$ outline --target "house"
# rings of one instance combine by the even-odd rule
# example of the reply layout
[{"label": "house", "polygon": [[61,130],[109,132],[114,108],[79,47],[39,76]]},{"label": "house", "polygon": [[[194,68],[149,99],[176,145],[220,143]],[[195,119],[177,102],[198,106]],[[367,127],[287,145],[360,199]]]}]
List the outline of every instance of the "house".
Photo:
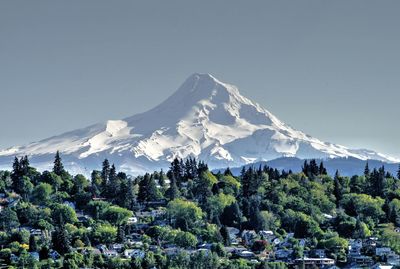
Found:
[{"label": "house", "polygon": [[257,237],[257,233],[253,230],[244,230],[242,233],[242,238],[244,242],[245,245],[252,245],[254,241]]},{"label": "house", "polygon": [[390,265],[394,265],[392,266],[399,265],[400,265],[400,256],[394,253],[394,252],[392,253],[387,255],[386,258],[386,262]]},{"label": "house", "polygon": [[279,260],[289,260],[289,259],[293,253],[294,251],[291,249],[279,249],[275,251],[275,258]]},{"label": "house", "polygon": [[373,265],[373,261],[372,257],[363,255],[357,255],[359,256],[354,256],[350,258],[350,261],[354,263],[359,266],[363,267],[363,266],[367,267]]},{"label": "house", "polygon": [[124,247],[124,245],[122,244],[112,244],[111,246],[111,250],[114,250],[120,253]]},{"label": "house", "polygon": [[375,269],[390,269],[394,266],[388,265],[386,265],[376,264],[370,268]]},{"label": "house", "polygon": [[238,256],[238,257],[246,259],[252,259],[256,256],[255,255],[253,252],[245,250],[246,251],[243,251],[235,254]]},{"label": "house", "polygon": [[362,240],[360,239],[351,239],[349,240],[348,255],[349,257],[360,256],[361,254],[361,250],[363,246]]},{"label": "house", "polygon": [[107,246],[102,244],[96,246],[97,248],[98,249],[103,253],[108,250]]},{"label": "house", "polygon": [[273,244],[276,246],[280,244],[281,242],[282,241],[278,238],[276,238],[272,241],[272,245]]},{"label": "house", "polygon": [[49,254],[50,257],[54,260],[56,260],[60,258],[61,256],[57,251],[53,250],[51,250]]},{"label": "house", "polygon": [[264,231],[260,231],[259,234],[261,238],[269,241],[273,239],[274,235],[275,234],[271,231],[267,230],[262,230]]},{"label": "house", "polygon": [[34,260],[39,261],[40,260],[39,253],[37,252],[29,252],[29,254]]},{"label": "house", "polygon": [[304,257],[306,258],[296,259],[295,262],[298,265],[304,265],[306,269],[307,268],[313,268],[317,267],[319,268],[327,266],[331,266],[335,264],[335,262],[333,259],[325,258],[308,258]]},{"label": "house", "polygon": [[42,234],[42,230],[40,229],[30,229],[30,234],[36,236],[41,236]]},{"label": "house", "polygon": [[204,244],[200,244],[196,247],[199,249],[206,249],[210,250],[212,248],[212,244],[210,243],[202,243]]},{"label": "house", "polygon": [[119,255],[117,251],[113,250],[105,250],[107,251],[103,251],[103,254],[107,257],[118,257]]},{"label": "house", "polygon": [[130,217],[129,219],[128,217],[127,224],[129,225],[136,224],[138,222],[138,218],[136,217]]},{"label": "house", "polygon": [[326,258],[326,254],[324,249],[314,249],[310,251],[310,254],[312,258]]},{"label": "house", "polygon": [[88,222],[90,220],[90,216],[86,215],[79,214],[81,215],[77,215],[78,222],[83,223]]},{"label": "house", "polygon": [[63,204],[68,206],[75,210],[76,206],[74,202],[66,201],[64,201]]},{"label": "house", "polygon": [[143,250],[137,249],[126,249],[124,252],[125,259],[126,258],[141,258],[141,259],[145,257],[145,252]]},{"label": "house", "polygon": [[128,239],[127,242],[128,245],[130,245],[130,247],[137,248],[142,248],[143,246],[143,242],[139,240]]},{"label": "house", "polygon": [[169,247],[171,248],[166,248],[164,249],[164,253],[168,256],[174,256],[178,255],[181,251],[181,249],[177,247]]},{"label": "house", "polygon": [[231,240],[236,239],[240,232],[240,230],[234,227],[226,227],[227,231],[228,231],[229,237]]},{"label": "house", "polygon": [[390,254],[393,254],[394,253],[391,249],[390,247],[377,247],[375,250],[375,254],[380,257],[386,256]]},{"label": "house", "polygon": [[234,253],[239,253],[243,251],[246,251],[247,249],[243,247],[224,247],[224,251],[227,253],[236,254]]}]

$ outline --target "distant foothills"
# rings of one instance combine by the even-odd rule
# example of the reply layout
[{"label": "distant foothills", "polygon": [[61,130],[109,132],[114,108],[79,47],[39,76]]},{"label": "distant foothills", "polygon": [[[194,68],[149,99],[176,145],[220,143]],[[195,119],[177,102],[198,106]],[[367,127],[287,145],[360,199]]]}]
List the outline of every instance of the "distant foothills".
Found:
[{"label": "distant foothills", "polygon": [[362,172],[348,177],[335,170],[334,175],[329,175],[325,162],[316,160],[299,161],[301,171],[280,170],[262,164],[241,168],[237,174],[228,168],[214,172],[210,171],[206,163],[193,158],[181,159],[175,158],[166,171],[161,170],[133,177],[117,169],[108,159],[104,159],[97,170],[92,171],[89,178],[81,174],[72,174],[65,169],[61,154],[56,152],[51,169],[41,172],[31,165],[28,157],[14,158],[11,171],[0,171],[0,268],[58,268],[71,269],[86,268],[137,269],[142,268],[219,269],[350,268],[400,268],[400,168],[394,175],[383,166],[373,169],[367,161]]}]

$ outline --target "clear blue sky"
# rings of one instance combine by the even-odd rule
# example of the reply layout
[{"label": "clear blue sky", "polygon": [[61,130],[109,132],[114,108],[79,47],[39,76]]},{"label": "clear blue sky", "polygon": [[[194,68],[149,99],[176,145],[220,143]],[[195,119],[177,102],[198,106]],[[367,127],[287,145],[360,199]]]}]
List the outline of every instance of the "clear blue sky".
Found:
[{"label": "clear blue sky", "polygon": [[1,0],[0,8],[0,148],[26,143],[109,119],[118,119],[149,109],[166,98],[193,72],[211,73],[221,80],[237,85],[245,96],[258,102],[287,123],[323,140],[355,147],[369,148],[400,157],[399,121],[400,107],[400,1],[339,0],[335,1],[236,1],[230,0],[208,1],[131,1],[75,0],[63,1]]}]

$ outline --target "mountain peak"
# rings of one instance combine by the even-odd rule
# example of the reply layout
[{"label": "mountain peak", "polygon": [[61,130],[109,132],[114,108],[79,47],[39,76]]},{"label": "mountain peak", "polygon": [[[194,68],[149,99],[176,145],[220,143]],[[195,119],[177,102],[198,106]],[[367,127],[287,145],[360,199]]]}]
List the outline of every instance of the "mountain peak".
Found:
[{"label": "mountain peak", "polygon": [[360,159],[375,159],[385,161],[398,161],[394,159],[372,151],[362,150],[354,150],[338,145],[325,142],[307,135],[286,125],[267,110],[243,96],[235,86],[221,81],[210,74],[194,73],[188,77],[175,93],[154,108],[142,113],[120,120],[115,120],[87,127],[23,146],[0,151],[0,167],[5,164],[11,164],[14,156],[30,155],[32,163],[41,163],[47,167],[52,161],[55,151],[60,150],[73,168],[78,164],[89,169],[96,169],[103,159],[107,158],[114,162],[119,168],[136,174],[142,172],[168,167],[171,160],[176,157],[183,158],[190,156],[198,158],[206,162],[213,168],[227,166],[238,166],[260,160],[270,160],[284,156],[294,156],[300,158],[321,158],[354,157]]}]

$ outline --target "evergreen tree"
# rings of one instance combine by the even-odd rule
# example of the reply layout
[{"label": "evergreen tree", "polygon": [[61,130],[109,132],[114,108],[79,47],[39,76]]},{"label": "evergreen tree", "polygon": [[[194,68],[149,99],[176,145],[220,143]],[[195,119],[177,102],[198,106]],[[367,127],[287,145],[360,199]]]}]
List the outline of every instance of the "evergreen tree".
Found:
[{"label": "evergreen tree", "polygon": [[221,216],[221,220],[224,225],[233,227],[240,228],[241,224],[242,217],[242,213],[237,202],[234,203],[226,207],[225,208]]},{"label": "evergreen tree", "polygon": [[123,243],[125,239],[125,227],[120,225],[118,226],[117,237],[117,242],[119,243]]},{"label": "evergreen tree", "polygon": [[224,176],[233,176],[233,175],[229,167],[225,169],[227,170],[224,171]]},{"label": "evergreen tree", "polygon": [[137,199],[135,190],[135,186],[134,182],[130,179],[127,179],[122,181],[121,188],[121,193],[119,196],[120,200],[119,201],[119,205],[128,209],[133,210],[134,206],[136,205]]},{"label": "evergreen tree", "polygon": [[180,192],[177,186],[175,177],[172,173],[170,183],[170,187],[168,189],[166,193],[166,197],[170,200],[173,200],[179,197],[180,196]]},{"label": "evergreen tree", "polygon": [[156,200],[160,198],[160,194],[158,190],[154,179],[153,176],[148,173],[146,173],[144,177],[139,181],[139,189],[138,200],[142,202],[147,202]]},{"label": "evergreen tree", "polygon": [[322,175],[327,175],[327,170],[324,166],[323,162],[321,161],[319,168],[319,174]]},{"label": "evergreen tree", "polygon": [[334,195],[336,199],[336,206],[339,207],[340,202],[342,198],[342,187],[340,181],[340,175],[337,169],[335,174],[334,181]]},{"label": "evergreen tree", "polygon": [[308,176],[310,168],[309,167],[308,162],[309,161],[305,160],[303,165],[302,168],[302,172],[307,176]]},{"label": "evergreen tree", "polygon": [[67,254],[70,250],[70,240],[66,230],[65,227],[64,221],[62,215],[60,215],[59,219],[59,223],[56,228],[52,235],[52,239],[53,247],[56,251],[62,255]]},{"label": "evergreen tree", "polygon": [[34,252],[38,251],[38,247],[37,242],[35,236],[31,234],[29,240],[29,250],[30,252]]},{"label": "evergreen tree", "polygon": [[168,173],[168,177],[169,177],[171,181],[172,176],[173,177],[175,178],[177,186],[179,187],[184,177],[184,167],[182,166],[182,162],[177,158],[175,158],[171,164],[170,169]]},{"label": "evergreen tree", "polygon": [[60,155],[59,151],[57,151],[55,157],[54,162],[53,171],[56,175],[60,176],[64,173],[64,169]]},{"label": "evergreen tree", "polygon": [[108,159],[105,159],[102,164],[101,179],[102,177],[102,192],[105,192],[108,183],[110,171],[110,165]]},{"label": "evergreen tree", "polygon": [[370,171],[368,162],[367,160],[364,171],[364,175],[367,179],[370,175]]},{"label": "evergreen tree", "polygon": [[116,168],[114,164],[113,163],[109,171],[109,175],[108,178],[111,184],[117,179],[117,177]]},{"label": "evergreen tree", "polygon": [[226,246],[230,246],[231,243],[229,234],[228,230],[226,226],[222,226],[220,230],[220,234],[221,234],[223,240],[223,244]]},{"label": "evergreen tree", "polygon": [[315,159],[313,159],[310,161],[309,170],[309,177],[313,178],[319,174],[320,174],[319,172],[319,168]]},{"label": "evergreen tree", "polygon": [[29,160],[26,154],[25,156],[21,158],[20,163],[21,175],[23,176],[27,176],[29,172]]}]

